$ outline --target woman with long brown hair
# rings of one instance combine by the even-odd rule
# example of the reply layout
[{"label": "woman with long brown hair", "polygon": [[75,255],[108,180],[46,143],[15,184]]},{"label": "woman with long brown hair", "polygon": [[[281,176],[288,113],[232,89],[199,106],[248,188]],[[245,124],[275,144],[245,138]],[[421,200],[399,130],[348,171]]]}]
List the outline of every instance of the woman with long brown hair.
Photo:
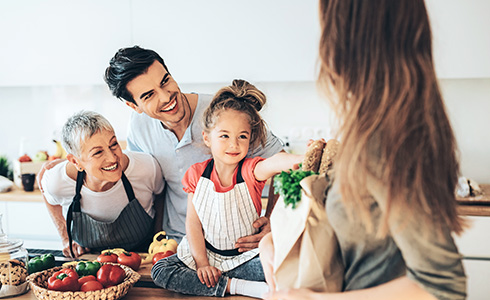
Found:
[{"label": "woman with long brown hair", "polygon": [[[430,25],[423,0],[320,0],[321,33],[320,48],[320,72],[318,81],[338,115],[340,148],[334,168],[335,172],[326,200],[327,213],[338,240],[345,270],[342,293],[322,294],[303,289],[271,292],[267,299],[463,299],[466,295],[466,279],[460,256],[450,233],[462,233],[463,222],[457,213],[454,192],[459,169],[456,153],[456,142],[445,109],[433,66]],[[270,270],[266,250],[262,254],[265,271]],[[270,236],[261,242],[261,249],[267,249],[271,241]]]}]

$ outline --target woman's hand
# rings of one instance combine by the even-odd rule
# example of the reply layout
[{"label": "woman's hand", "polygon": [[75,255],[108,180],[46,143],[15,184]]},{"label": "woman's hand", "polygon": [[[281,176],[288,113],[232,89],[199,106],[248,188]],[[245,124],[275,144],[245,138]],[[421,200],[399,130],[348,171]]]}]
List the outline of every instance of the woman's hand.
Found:
[{"label": "woman's hand", "polygon": [[259,244],[260,262],[261,260],[266,281],[268,283],[270,291],[274,291],[276,288],[275,280],[273,274],[274,250],[274,246],[271,233],[267,233],[262,239]]},{"label": "woman's hand", "polygon": [[245,252],[257,248],[261,239],[268,233],[271,231],[270,226],[269,219],[266,217],[261,217],[253,223],[253,227],[259,229],[260,231],[259,233],[239,238],[235,244],[235,248],[239,248],[239,252]]},{"label": "woman's hand", "polygon": [[86,253],[90,252],[90,249],[85,247],[80,246],[77,242],[73,241],[72,242],[73,251],[75,256],[76,257],[72,257],[70,250],[69,243],[70,242],[66,241],[64,242],[63,243],[63,253],[65,257],[77,258],[78,257]]},{"label": "woman's hand", "polygon": [[205,284],[209,289],[209,287],[213,287],[217,284],[219,279],[221,276],[221,271],[215,267],[211,266],[207,266],[199,267],[197,270],[197,274],[202,284]]}]

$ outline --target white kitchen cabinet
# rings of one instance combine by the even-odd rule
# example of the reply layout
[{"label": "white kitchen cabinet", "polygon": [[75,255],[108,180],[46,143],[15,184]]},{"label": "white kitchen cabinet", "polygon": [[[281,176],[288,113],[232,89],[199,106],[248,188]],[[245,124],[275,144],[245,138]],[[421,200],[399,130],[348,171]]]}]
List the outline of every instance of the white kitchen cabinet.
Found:
[{"label": "white kitchen cabinet", "polygon": [[62,249],[61,242],[57,230],[54,225],[44,203],[40,202],[25,202],[21,201],[17,202],[14,201],[10,202],[0,202],[0,211],[3,215],[2,219],[4,232],[12,239],[23,239],[25,248],[39,248]]},{"label": "white kitchen cabinet", "polygon": [[467,286],[468,300],[477,300],[490,299],[490,286],[487,279],[490,278],[490,217],[482,216],[467,216],[466,219],[470,227],[460,236],[455,236],[455,241],[461,254],[464,256],[463,263],[467,277]]},{"label": "white kitchen cabinet", "polygon": [[221,82],[228,83],[235,78],[243,78],[254,82],[261,81],[315,81],[315,65],[317,60],[319,33],[318,0],[295,1],[291,0],[277,1],[251,0],[247,1],[227,0],[218,0],[164,1],[160,0],[132,1],[132,10],[133,42],[143,47],[154,49],[162,55],[171,73],[179,83],[198,83]]},{"label": "white kitchen cabinet", "polygon": [[464,218],[468,221],[469,228],[465,230],[461,236],[454,236],[455,243],[457,244],[459,251],[464,257],[477,258],[485,258],[490,260],[490,217],[482,216],[468,216]]},{"label": "white kitchen cabinet", "polygon": [[428,10],[432,28],[433,38],[433,48],[436,71],[439,78],[490,78],[490,18],[487,17],[490,10],[490,1],[486,0],[473,0],[469,1],[453,0],[426,0]]},{"label": "white kitchen cabinet", "polygon": [[131,45],[130,0],[104,1],[91,0],[81,1],[48,0],[44,1],[30,0],[2,1],[0,3],[0,71],[0,86],[72,85],[104,84],[103,73],[110,59],[119,48]]},{"label": "white kitchen cabinet", "polygon": [[467,300],[486,300],[490,299],[490,287],[489,283],[490,273],[490,260],[480,260],[464,259],[463,263],[467,277]]},{"label": "white kitchen cabinet", "polygon": [[[162,55],[176,80],[180,83],[228,83],[234,78],[243,78],[255,82],[310,82],[316,80],[319,35],[318,0],[292,0],[277,1],[265,0],[212,0],[208,1],[194,0],[181,1],[159,0],[108,0],[102,1],[28,0],[2,1],[0,7],[0,86],[77,85],[104,85],[103,74],[109,60],[119,48],[135,45],[153,49]],[[486,16],[490,8],[490,0],[426,0],[433,30],[435,67],[439,78],[490,78],[490,19]]]}]

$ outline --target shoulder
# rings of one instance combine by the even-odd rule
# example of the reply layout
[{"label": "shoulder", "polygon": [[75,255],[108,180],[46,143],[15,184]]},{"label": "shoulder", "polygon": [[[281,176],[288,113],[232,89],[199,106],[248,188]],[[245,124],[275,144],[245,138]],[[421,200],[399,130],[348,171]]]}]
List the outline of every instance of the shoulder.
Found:
[{"label": "shoulder", "polygon": [[195,173],[199,173],[199,176],[203,173],[206,167],[211,160],[212,159],[209,159],[202,162],[196,163],[190,166],[190,167],[187,172]]},{"label": "shoulder", "polygon": [[129,160],[128,166],[125,172],[127,176],[147,178],[151,178],[157,176],[156,171],[161,170],[157,161],[151,154],[141,152],[127,151],[123,152],[128,156]]},{"label": "shoulder", "polygon": [[206,160],[206,161],[201,162],[193,165],[187,170],[182,180],[182,183],[184,192],[189,193],[194,193],[198,182],[203,172],[207,165],[210,160]]},{"label": "shoulder", "polygon": [[213,98],[213,95],[209,94],[198,94],[198,100],[196,108],[196,112],[197,112],[199,116],[202,115],[200,112],[204,112],[204,110],[208,107],[211,102]]},{"label": "shoulder", "polygon": [[[43,183],[47,183],[48,185],[53,184],[55,184],[60,180],[65,177],[67,177],[66,172],[66,167],[68,163],[68,161],[63,161],[52,168],[48,170],[46,170],[43,176],[42,181]],[[43,185],[43,187],[48,187],[44,185]]]},{"label": "shoulder", "polygon": [[69,178],[66,172],[67,161],[61,163],[46,171],[45,172],[42,179],[42,184],[45,196],[49,203],[53,203],[61,198],[74,195],[75,180]]},{"label": "shoulder", "polygon": [[208,159],[208,160],[191,165],[189,168],[186,172],[182,180],[182,183],[186,192],[190,192],[189,191],[185,189],[189,187],[193,187],[197,184],[198,178],[200,178],[205,169],[207,165],[211,159]]},{"label": "shoulder", "polygon": [[147,132],[148,132],[148,128],[152,128],[158,126],[159,126],[160,121],[152,118],[145,114],[146,113],[141,113],[141,114],[134,111],[132,111],[130,116],[128,134],[129,135],[136,133],[141,134]]},{"label": "shoulder", "polygon": [[127,150],[128,151],[124,151],[124,155],[125,153],[128,157],[131,164],[131,161],[140,163],[144,163],[151,164],[156,163],[156,159],[150,154],[142,152],[131,151]]}]

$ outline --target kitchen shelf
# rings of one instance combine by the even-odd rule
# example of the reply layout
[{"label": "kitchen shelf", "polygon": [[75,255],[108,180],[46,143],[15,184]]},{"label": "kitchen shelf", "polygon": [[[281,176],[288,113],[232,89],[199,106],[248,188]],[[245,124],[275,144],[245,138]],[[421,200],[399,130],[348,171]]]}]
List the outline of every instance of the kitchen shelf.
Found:
[{"label": "kitchen shelf", "polygon": [[[490,184],[485,184],[481,186],[485,194],[479,197],[480,201],[475,201],[474,200],[472,204],[468,199],[458,199],[459,204],[458,207],[458,211],[460,215],[471,216],[490,216]],[[0,193],[0,202],[44,202],[42,194],[39,189],[36,189],[32,192],[25,192],[20,187],[14,186],[12,190],[6,193]],[[267,208],[267,198],[263,196],[262,201],[263,209]],[[488,198],[488,201],[484,200]]]},{"label": "kitchen shelf", "polygon": [[0,193],[0,202],[44,202],[43,197],[41,191],[37,188],[33,189],[35,190],[31,192],[26,192],[22,189],[14,185],[11,191],[4,193]]}]

